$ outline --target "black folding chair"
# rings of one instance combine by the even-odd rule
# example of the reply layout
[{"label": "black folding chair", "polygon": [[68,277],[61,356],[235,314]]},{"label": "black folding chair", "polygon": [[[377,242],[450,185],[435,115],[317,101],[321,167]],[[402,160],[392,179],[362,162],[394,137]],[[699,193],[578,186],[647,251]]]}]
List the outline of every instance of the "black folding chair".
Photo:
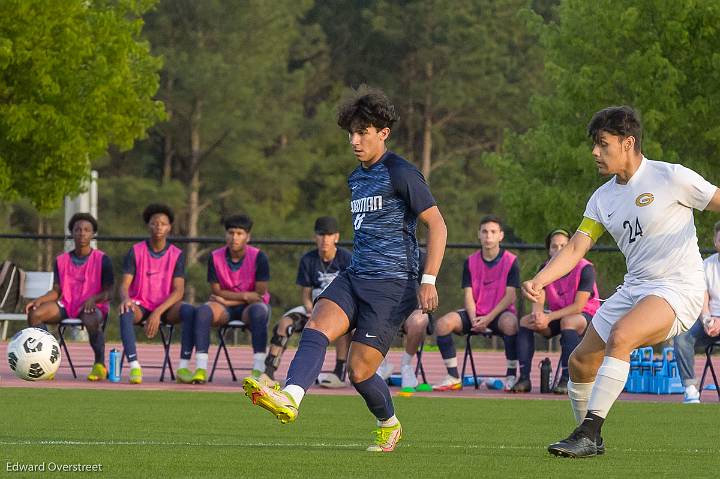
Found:
[{"label": "black folding chair", "polygon": [[466,341],[465,350],[462,369],[460,377],[461,381],[465,382],[464,381],[465,374],[468,361],[469,360],[473,376],[474,385],[475,389],[479,389],[479,383],[476,377],[478,377],[474,360],[472,353],[471,338],[475,336],[480,336],[488,338],[492,338],[492,332],[488,331],[484,332],[471,332],[466,335]]},{"label": "black folding chair", "polygon": [[[161,322],[159,329],[160,335],[164,350],[164,358],[162,366],[143,366],[143,368],[153,369],[161,369],[160,382],[164,382],[166,367],[169,372],[171,380],[174,381],[175,377],[170,358],[170,347],[174,330],[174,325],[172,324]],[[123,349],[120,364],[120,374],[122,374],[122,370],[125,357],[125,353]],[[134,325],[137,327],[144,327],[144,320],[141,322]]]},{"label": "black folding chair", "polygon": [[[58,328],[58,331],[60,347],[64,350],[64,354],[74,378],[78,378],[64,337],[67,328],[79,326],[81,329],[85,329],[81,319],[75,318],[68,318],[60,321]],[[102,331],[105,331],[107,321],[107,317],[104,317],[102,324]],[[94,365],[79,365],[76,367],[91,367]]]},{"label": "black folding chair", "polygon": [[221,351],[224,353],[232,379],[232,381],[236,382],[237,378],[233,368],[228,350],[225,341],[225,336],[228,331],[238,329],[243,330],[246,328],[246,324],[241,320],[232,320],[217,329],[219,342],[211,373],[207,382],[212,382],[217,366]]},{"label": "black folding chair", "polygon": [[718,396],[718,400],[720,401],[720,386],[718,380],[712,361],[712,353],[716,347],[720,346],[720,339],[713,342],[706,347],[705,351],[706,357],[706,361],[704,367],[699,389],[700,396],[702,394],[703,388],[708,370],[710,370],[716,389],[716,392]]}]

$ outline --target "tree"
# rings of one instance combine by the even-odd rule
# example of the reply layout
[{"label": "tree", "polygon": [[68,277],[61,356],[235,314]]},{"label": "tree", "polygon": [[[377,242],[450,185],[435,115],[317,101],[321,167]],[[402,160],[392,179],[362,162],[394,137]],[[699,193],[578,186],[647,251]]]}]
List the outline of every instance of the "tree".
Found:
[{"label": "tree", "polygon": [[39,0],[8,0],[0,3],[0,198],[8,200],[26,196],[38,208],[46,211],[59,206],[63,197],[80,191],[88,175],[91,162],[103,155],[110,143],[126,149],[131,147],[135,139],[143,137],[147,128],[163,117],[162,103],[151,99],[158,87],[160,60],[150,55],[149,46],[141,37],[142,15],[152,4],[146,0],[126,0],[119,2],[100,0],[70,0],[62,2],[47,2]]},{"label": "tree", "polygon": [[[692,0],[668,1],[640,0],[631,4],[617,0],[589,1],[565,0],[558,9],[558,21],[541,25],[541,37],[545,50],[545,69],[550,92],[533,96],[532,102],[538,123],[524,134],[512,134],[506,138],[501,152],[487,158],[499,180],[498,193],[510,220],[525,241],[540,241],[551,227],[575,227],[579,222],[589,195],[605,180],[597,175],[590,153],[591,145],[584,128],[594,112],[609,105],[628,104],[638,109],[644,121],[643,151],[646,156],[663,161],[680,162],[704,175],[709,181],[720,182],[715,155],[720,145],[720,128],[716,120],[720,97],[717,86],[720,81],[720,8],[714,0]],[[710,238],[712,219],[708,214],[697,217],[700,238]],[[600,241],[611,242],[608,234]]]}]

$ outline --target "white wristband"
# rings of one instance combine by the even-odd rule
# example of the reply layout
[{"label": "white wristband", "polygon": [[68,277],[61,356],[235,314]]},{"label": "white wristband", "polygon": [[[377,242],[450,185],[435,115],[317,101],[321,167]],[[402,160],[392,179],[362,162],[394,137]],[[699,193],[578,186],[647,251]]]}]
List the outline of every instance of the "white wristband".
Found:
[{"label": "white wristband", "polygon": [[427,274],[423,274],[421,280],[421,284],[426,284],[435,285],[436,281],[436,276],[434,275]]}]

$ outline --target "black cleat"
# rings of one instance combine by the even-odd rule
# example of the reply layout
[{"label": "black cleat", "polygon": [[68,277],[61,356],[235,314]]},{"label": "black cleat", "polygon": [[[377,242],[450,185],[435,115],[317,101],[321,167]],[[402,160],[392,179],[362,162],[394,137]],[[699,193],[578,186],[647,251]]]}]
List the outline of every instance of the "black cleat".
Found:
[{"label": "black cleat", "polygon": [[565,378],[561,377],[557,385],[553,389],[553,393],[560,395],[567,395],[568,393],[568,378]]},{"label": "black cleat", "polygon": [[[581,458],[592,457],[598,455],[598,446],[595,441],[576,429],[569,437],[561,441],[551,444],[548,448],[548,452],[556,456],[574,458]],[[604,454],[604,444],[601,438],[600,445]]]},{"label": "black cleat", "polygon": [[513,386],[510,390],[513,393],[527,393],[532,390],[532,386],[529,377],[521,376],[518,380]]},{"label": "black cleat", "polygon": [[605,453],[605,445],[603,440],[600,436],[598,441],[596,441],[597,455],[601,455]]}]

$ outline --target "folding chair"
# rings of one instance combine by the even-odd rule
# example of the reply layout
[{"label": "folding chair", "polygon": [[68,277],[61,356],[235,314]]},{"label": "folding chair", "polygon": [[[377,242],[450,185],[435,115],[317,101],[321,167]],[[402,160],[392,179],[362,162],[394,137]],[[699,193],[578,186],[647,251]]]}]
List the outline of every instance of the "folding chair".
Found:
[{"label": "folding chair", "polygon": [[211,373],[208,379],[208,382],[212,382],[214,375],[217,366],[221,351],[223,351],[232,377],[232,381],[236,382],[237,378],[233,368],[228,350],[225,341],[225,335],[230,330],[242,330],[246,328],[246,324],[241,320],[232,320],[217,329],[219,342]]},{"label": "folding chair", "polygon": [[[66,359],[72,372],[74,378],[78,378],[64,337],[66,329],[69,327],[79,326],[81,329],[85,329],[81,319],[75,318],[68,318],[60,321],[58,328],[59,340],[60,347],[62,348]],[[102,324],[102,331],[105,331],[107,321],[107,317],[105,317]],[[78,365],[78,367],[90,367],[94,365]]]},{"label": "folding chair", "polygon": [[699,389],[700,396],[702,393],[704,384],[706,376],[709,368],[716,388],[716,392],[718,396],[718,400],[720,401],[720,386],[712,361],[712,353],[716,347],[720,346],[720,338],[707,346],[705,350],[706,356],[706,361],[704,367]]},{"label": "folding chair", "polygon": [[477,379],[477,373],[473,356],[472,355],[471,338],[475,336],[480,336],[488,338],[492,337],[492,332],[489,330],[482,332],[471,332],[466,335],[466,342],[462,370],[460,377],[461,381],[464,381],[466,366],[469,358],[472,371],[475,390],[479,388],[479,383]]},{"label": "folding chair", "polygon": [[[143,366],[143,368],[153,369],[161,369],[160,382],[164,382],[166,367],[169,371],[171,380],[174,381],[175,377],[170,358],[170,347],[174,330],[174,326],[175,325],[161,322],[159,329],[164,351],[164,357],[162,366]],[[122,374],[122,370],[125,358],[125,353],[123,348],[120,364],[120,374]],[[134,325],[137,327],[144,326],[144,320],[141,322]]]}]

